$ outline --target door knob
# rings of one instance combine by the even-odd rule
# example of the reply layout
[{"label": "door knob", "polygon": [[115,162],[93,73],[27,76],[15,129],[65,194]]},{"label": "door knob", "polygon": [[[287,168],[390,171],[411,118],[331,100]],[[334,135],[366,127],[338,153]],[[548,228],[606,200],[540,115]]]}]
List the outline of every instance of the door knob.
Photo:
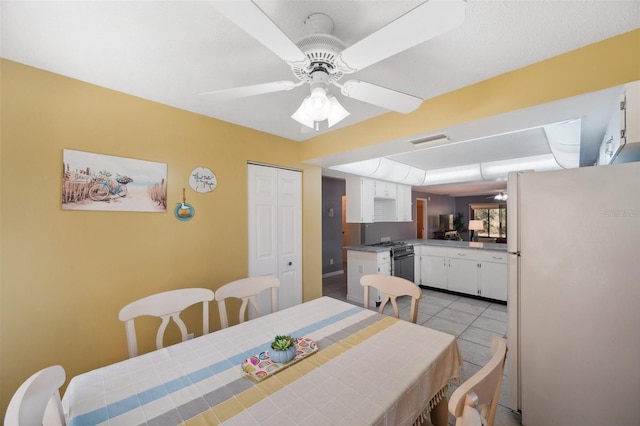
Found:
[{"label": "door knob", "polygon": [[292,262],[290,262],[292,261],[288,262],[288,266],[292,266]]}]

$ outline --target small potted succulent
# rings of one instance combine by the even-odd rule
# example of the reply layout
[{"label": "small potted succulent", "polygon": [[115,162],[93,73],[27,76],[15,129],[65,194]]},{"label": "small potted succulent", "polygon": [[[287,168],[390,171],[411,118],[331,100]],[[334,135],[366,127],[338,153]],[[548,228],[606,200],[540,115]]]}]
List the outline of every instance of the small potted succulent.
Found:
[{"label": "small potted succulent", "polygon": [[296,350],[295,347],[296,339],[288,335],[277,335],[271,343],[271,347],[270,358],[274,361],[280,363],[285,363],[290,361],[294,358]]}]

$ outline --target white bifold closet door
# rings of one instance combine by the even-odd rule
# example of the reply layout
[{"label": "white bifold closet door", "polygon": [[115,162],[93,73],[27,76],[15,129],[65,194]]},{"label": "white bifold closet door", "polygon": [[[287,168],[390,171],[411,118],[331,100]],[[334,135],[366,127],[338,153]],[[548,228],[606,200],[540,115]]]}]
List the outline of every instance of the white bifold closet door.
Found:
[{"label": "white bifold closet door", "polygon": [[[262,165],[248,164],[248,180],[249,276],[274,275],[280,279],[278,310],[302,303],[302,265],[301,258],[302,236],[302,172]],[[266,291],[258,297],[258,304],[263,314],[271,311],[270,293]],[[249,317],[256,317],[252,309],[249,312]]]}]

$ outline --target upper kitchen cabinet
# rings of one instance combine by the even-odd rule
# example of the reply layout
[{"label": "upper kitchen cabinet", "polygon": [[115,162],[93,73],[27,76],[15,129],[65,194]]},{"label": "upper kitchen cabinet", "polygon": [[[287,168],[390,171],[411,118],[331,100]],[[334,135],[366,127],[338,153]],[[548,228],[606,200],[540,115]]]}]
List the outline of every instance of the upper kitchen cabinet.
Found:
[{"label": "upper kitchen cabinet", "polygon": [[350,177],[346,179],[346,222],[353,223],[370,223],[374,222],[374,208],[375,186],[375,181],[367,178],[352,178]]},{"label": "upper kitchen cabinet", "polygon": [[620,97],[619,105],[612,115],[600,148],[598,164],[601,165],[634,161],[640,161],[640,81],[636,81],[625,86],[625,91]]},{"label": "upper kitchen cabinet", "polygon": [[397,220],[403,222],[408,222],[412,221],[412,197],[411,186],[407,185],[397,185],[397,198],[396,202],[397,212]]},{"label": "upper kitchen cabinet", "polygon": [[411,186],[398,184],[361,177],[354,176],[346,178],[346,222],[353,223],[391,222],[406,221],[411,221]]},{"label": "upper kitchen cabinet", "polygon": [[375,193],[375,198],[393,199],[397,199],[397,184],[385,181],[379,181],[374,181]]}]

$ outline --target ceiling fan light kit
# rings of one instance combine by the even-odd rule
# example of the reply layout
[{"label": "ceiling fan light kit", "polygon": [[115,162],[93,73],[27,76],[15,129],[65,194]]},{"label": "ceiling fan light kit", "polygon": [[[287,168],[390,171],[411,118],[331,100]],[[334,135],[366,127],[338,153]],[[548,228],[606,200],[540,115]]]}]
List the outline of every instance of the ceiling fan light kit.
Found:
[{"label": "ceiling fan light kit", "polygon": [[311,93],[303,101],[297,110],[291,117],[300,123],[315,130],[319,130],[318,123],[323,121],[328,120],[328,127],[331,127],[351,114],[340,104],[336,98],[328,93],[327,81],[330,81],[329,73],[322,69],[319,69],[311,74],[312,83],[311,86]]},{"label": "ceiling fan light kit", "polygon": [[495,195],[494,199],[500,201],[506,201],[508,198],[508,194],[502,191]]},{"label": "ceiling fan light kit", "polygon": [[332,34],[334,25],[330,17],[321,13],[311,14],[304,22],[309,35],[297,43],[292,42],[256,4],[249,0],[214,2],[214,6],[225,16],[287,63],[300,83],[287,82],[267,83],[210,92],[205,93],[221,100],[225,100],[291,89],[305,83],[311,84],[311,94],[305,98],[300,106],[291,117],[305,126],[319,130],[318,123],[327,120],[330,128],[351,114],[328,92],[328,85],[333,84],[340,87],[342,95],[389,110],[407,114],[417,109],[422,104],[422,98],[370,83],[352,79],[343,84],[337,83],[344,75],[354,73],[457,27],[464,22],[465,2],[461,0],[429,0],[352,45],[345,48],[344,43]]}]

